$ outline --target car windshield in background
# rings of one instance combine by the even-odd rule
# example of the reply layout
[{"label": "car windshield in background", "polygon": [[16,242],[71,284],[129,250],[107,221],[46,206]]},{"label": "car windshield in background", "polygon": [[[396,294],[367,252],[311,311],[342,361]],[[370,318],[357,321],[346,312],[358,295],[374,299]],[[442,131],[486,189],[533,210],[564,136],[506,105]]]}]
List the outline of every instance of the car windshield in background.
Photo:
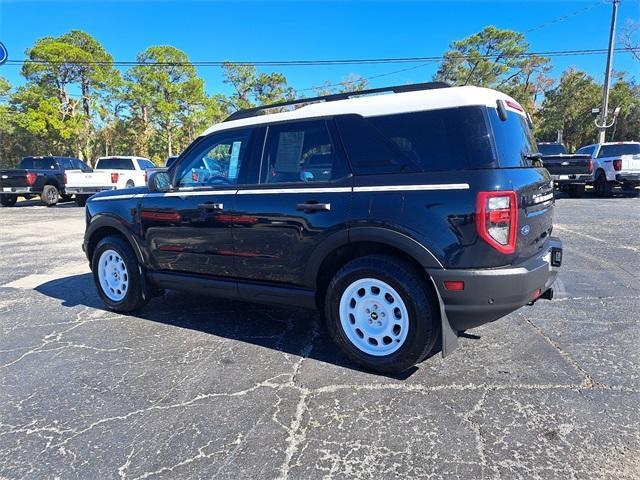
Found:
[{"label": "car windshield in background", "polygon": [[132,159],[120,158],[106,158],[104,159],[99,159],[96,166],[96,169],[121,170],[135,170]]},{"label": "car windshield in background", "polygon": [[489,116],[494,133],[499,159],[500,167],[504,168],[523,167],[528,167],[532,166],[532,160],[529,156],[537,152],[537,147],[525,117],[513,111],[507,111],[507,119],[503,121],[499,118],[497,110],[493,108],[488,108]]},{"label": "car windshield in background", "polygon": [[549,144],[538,144],[538,151],[543,155],[561,155],[567,153],[565,148],[562,144],[553,143]]},{"label": "car windshield in background", "polygon": [[611,157],[625,155],[629,155],[640,154],[640,143],[629,143],[627,144],[619,144],[603,145],[599,153],[598,152],[598,157]]},{"label": "car windshield in background", "polygon": [[25,169],[56,169],[57,165],[54,159],[50,158],[36,158],[28,157],[21,160],[20,168]]}]

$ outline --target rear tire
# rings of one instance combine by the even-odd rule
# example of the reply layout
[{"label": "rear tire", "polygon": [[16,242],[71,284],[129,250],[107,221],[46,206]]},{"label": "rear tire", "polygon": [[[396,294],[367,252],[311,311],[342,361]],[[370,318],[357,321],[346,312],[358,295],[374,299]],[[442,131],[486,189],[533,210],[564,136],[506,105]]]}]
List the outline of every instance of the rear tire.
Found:
[{"label": "rear tire", "polygon": [[17,195],[6,195],[2,194],[1,196],[0,194],[0,204],[5,207],[14,207],[17,201]]},{"label": "rear tire", "polygon": [[74,202],[75,200],[76,205],[80,207],[84,207],[86,204],[88,197],[85,195],[75,195]]},{"label": "rear tire", "polygon": [[135,186],[134,182],[130,180],[126,182],[125,187],[126,188],[134,188]]},{"label": "rear tire", "polygon": [[57,204],[59,197],[59,192],[57,188],[53,185],[45,185],[41,195],[41,199],[44,205],[49,206],[53,206]]},{"label": "rear tire", "polygon": [[426,283],[426,273],[421,272],[409,263],[395,257],[380,255],[373,255],[355,259],[343,266],[336,274],[328,286],[324,307],[327,327],[334,341],[352,361],[370,370],[387,373],[398,373],[406,370],[422,360],[429,353],[440,334],[440,321],[437,303]]},{"label": "rear tire", "polygon": [[95,285],[99,295],[107,307],[111,310],[124,313],[134,311],[143,307],[148,302],[148,296],[143,295],[144,287],[141,276],[139,263],[132,248],[125,238],[119,235],[113,235],[103,238],[97,245],[92,256],[91,267]]},{"label": "rear tire", "polygon": [[606,197],[610,197],[612,194],[612,182],[607,181],[606,177],[603,171],[601,169],[597,174],[594,186],[596,196],[603,198]]},{"label": "rear tire", "polygon": [[623,191],[628,192],[634,192],[636,189],[636,184],[632,183],[623,183],[622,188]]}]

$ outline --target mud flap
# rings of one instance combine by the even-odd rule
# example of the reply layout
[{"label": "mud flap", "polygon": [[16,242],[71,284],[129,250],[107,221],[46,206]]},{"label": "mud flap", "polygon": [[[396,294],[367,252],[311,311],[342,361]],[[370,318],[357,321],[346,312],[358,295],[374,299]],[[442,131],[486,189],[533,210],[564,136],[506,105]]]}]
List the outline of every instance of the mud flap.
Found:
[{"label": "mud flap", "polygon": [[443,358],[447,357],[450,354],[458,347],[458,336],[456,331],[451,328],[446,312],[444,304],[436,284],[432,277],[431,278],[438,300],[440,310],[441,320],[442,344],[441,353]]}]

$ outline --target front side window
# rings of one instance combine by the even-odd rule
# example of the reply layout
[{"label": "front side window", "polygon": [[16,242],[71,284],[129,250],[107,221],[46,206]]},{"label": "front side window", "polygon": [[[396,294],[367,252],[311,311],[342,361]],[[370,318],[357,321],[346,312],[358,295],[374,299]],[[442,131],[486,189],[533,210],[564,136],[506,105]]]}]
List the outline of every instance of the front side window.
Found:
[{"label": "front side window", "polygon": [[269,126],[262,170],[262,178],[264,183],[323,182],[334,180],[342,177],[347,173],[343,167],[343,160],[336,151],[325,120],[314,120]]},{"label": "front side window", "polygon": [[233,185],[237,184],[241,167],[254,129],[241,130],[221,133],[212,135],[195,147],[180,163],[176,178],[178,187],[203,187]]},{"label": "front side window", "polygon": [[98,160],[96,165],[96,169],[121,170],[135,170],[135,168],[132,160],[125,158],[102,158]]}]

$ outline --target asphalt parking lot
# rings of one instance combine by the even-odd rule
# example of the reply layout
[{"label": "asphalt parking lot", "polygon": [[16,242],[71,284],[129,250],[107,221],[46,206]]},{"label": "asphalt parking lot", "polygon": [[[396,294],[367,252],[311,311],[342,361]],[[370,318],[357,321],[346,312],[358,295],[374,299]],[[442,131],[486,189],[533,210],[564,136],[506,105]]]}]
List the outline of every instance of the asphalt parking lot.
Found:
[{"label": "asphalt parking lot", "polygon": [[133,317],[106,312],[97,296],[80,246],[84,227],[83,210],[70,203],[48,209],[30,201],[0,211],[0,479],[39,478],[195,478],[372,478],[639,479],[640,471],[640,197],[624,196],[601,200],[590,197],[557,200],[556,232],[565,242],[564,266],[556,286],[556,300],[525,308],[497,322],[470,331],[481,338],[461,338],[459,350],[445,360],[436,354],[399,379],[358,371],[329,341],[316,315],[305,311],[244,304],[170,292]]}]

